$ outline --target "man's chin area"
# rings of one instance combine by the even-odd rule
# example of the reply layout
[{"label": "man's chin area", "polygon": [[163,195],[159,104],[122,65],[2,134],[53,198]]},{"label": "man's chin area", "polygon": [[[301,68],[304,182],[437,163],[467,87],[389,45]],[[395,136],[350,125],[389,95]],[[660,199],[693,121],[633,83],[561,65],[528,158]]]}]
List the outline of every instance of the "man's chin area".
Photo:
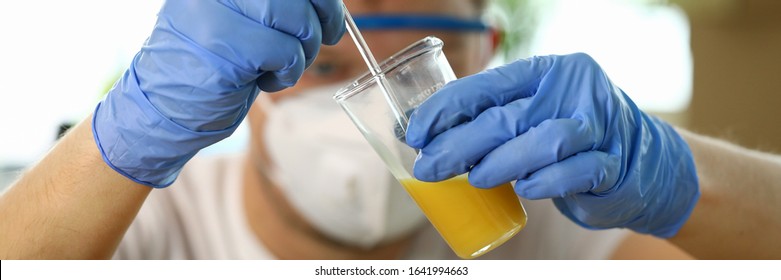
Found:
[{"label": "man's chin area", "polygon": [[421,225],[413,231],[399,235],[399,236],[382,240],[373,244],[357,244],[357,242],[349,242],[330,237],[316,230],[309,231],[308,234],[319,243],[335,251],[339,251],[342,253],[334,255],[339,259],[364,259],[368,260],[389,259],[398,259],[403,257],[405,253],[409,250],[413,240],[417,233],[425,227]]}]

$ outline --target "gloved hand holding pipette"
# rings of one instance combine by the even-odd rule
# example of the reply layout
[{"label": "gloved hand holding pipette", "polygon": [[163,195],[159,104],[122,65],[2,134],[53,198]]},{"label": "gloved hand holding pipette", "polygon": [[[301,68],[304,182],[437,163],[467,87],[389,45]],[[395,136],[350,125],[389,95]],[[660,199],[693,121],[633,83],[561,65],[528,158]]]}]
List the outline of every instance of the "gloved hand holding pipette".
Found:
[{"label": "gloved hand holding pipette", "polygon": [[584,54],[534,57],[451,82],[425,102],[412,114],[407,132],[407,144],[421,150],[414,168],[416,178],[426,181],[440,181],[469,171],[469,182],[478,187],[488,188],[516,179],[515,190],[518,195],[531,199],[553,198],[555,204],[562,213],[580,225],[590,228],[623,227],[661,237],[672,237],[687,220],[699,196],[698,181],[691,152],[686,142],[666,123],[639,110],[620,88],[614,85],[596,62]]},{"label": "gloved hand holding pipette", "polygon": [[154,30],[128,70],[94,111],[93,128],[95,138],[105,162],[115,170],[136,182],[155,187],[165,187],[173,182],[184,164],[201,149],[230,135],[242,121],[259,91],[277,91],[294,85],[305,69],[315,59],[321,44],[336,44],[345,31],[341,0],[232,1],[202,1],[168,0],[162,7]]}]

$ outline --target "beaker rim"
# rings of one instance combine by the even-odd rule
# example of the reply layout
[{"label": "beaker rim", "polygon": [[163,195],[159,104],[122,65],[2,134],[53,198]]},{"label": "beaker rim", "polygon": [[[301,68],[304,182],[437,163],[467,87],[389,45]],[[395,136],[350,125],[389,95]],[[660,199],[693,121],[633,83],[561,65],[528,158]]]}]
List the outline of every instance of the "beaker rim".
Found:
[{"label": "beaker rim", "polygon": [[434,36],[427,36],[399,51],[379,64],[381,71],[377,75],[373,75],[368,71],[360,76],[348,85],[342,88],[334,94],[333,98],[337,101],[341,101],[359,92],[376,81],[376,76],[383,75],[394,69],[400,65],[423,54],[430,52],[433,50],[441,49],[444,44],[442,40]]}]

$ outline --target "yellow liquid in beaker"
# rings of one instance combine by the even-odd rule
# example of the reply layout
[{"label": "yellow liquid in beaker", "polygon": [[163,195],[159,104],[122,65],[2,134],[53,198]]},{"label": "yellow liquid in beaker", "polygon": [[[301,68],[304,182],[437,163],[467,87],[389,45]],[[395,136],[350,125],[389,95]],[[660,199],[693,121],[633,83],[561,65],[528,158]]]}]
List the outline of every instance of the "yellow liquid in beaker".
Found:
[{"label": "yellow liquid in beaker", "polygon": [[465,176],[459,176],[445,181],[433,183],[423,182],[413,179],[404,179],[400,181],[450,247],[460,258],[469,259],[477,257],[497,247],[507,241],[525,226],[527,219],[526,213],[510,183],[505,184],[489,189],[481,189],[471,186]]}]

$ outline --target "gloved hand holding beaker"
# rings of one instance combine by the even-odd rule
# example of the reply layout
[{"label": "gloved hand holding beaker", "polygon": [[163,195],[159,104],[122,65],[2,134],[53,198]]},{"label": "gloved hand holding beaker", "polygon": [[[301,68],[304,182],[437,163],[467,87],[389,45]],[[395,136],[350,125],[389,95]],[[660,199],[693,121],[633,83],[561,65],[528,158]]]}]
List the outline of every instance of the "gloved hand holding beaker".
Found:
[{"label": "gloved hand holding beaker", "polygon": [[165,187],[173,182],[184,164],[201,149],[229,136],[243,120],[259,91],[277,91],[294,85],[316,56],[321,44],[336,44],[345,31],[342,3],[338,0],[243,1],[239,0],[200,1],[169,0],[164,3],[152,34],[135,57],[130,67],[95,110],[93,118],[94,136],[105,162],[115,170],[136,182],[155,187]]},{"label": "gloved hand holding beaker", "polygon": [[468,172],[470,184],[480,187],[489,187],[516,180],[515,190],[518,195],[531,199],[551,198],[562,213],[580,225],[589,228],[625,227],[641,233],[647,233],[666,238],[675,235],[688,218],[699,196],[698,181],[692,156],[687,144],[670,125],[639,110],[623,91],[611,82],[597,63],[584,53],[561,56],[544,56],[522,60],[449,83],[425,102],[412,114],[407,132],[407,144],[420,150],[414,169],[415,177],[424,181],[438,181]]}]

